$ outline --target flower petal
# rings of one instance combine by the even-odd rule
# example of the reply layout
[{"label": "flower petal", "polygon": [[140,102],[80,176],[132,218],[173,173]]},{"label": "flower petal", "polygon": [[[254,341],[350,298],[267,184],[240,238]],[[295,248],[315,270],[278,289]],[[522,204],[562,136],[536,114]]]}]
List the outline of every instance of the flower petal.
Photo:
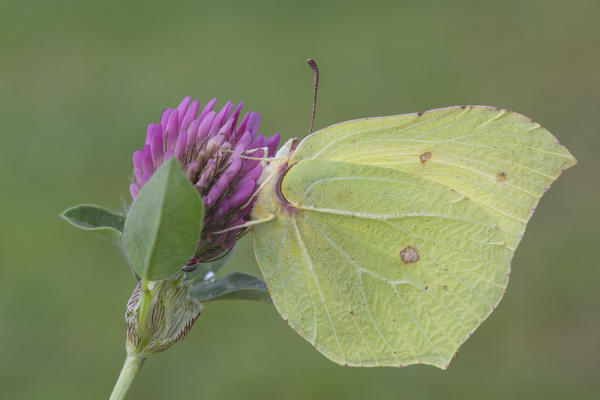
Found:
[{"label": "flower petal", "polygon": [[174,151],[174,155],[181,161],[183,161],[183,156],[186,149],[187,143],[187,133],[183,132],[179,135]]},{"label": "flower petal", "polygon": [[177,108],[177,112],[179,120],[180,119],[182,119],[185,113],[185,111],[190,103],[191,99],[191,97],[187,96],[181,101]]},{"label": "flower petal", "polygon": [[195,119],[198,112],[200,103],[197,101],[193,101],[188,108],[185,114],[181,120],[181,130],[186,130],[189,123]]}]

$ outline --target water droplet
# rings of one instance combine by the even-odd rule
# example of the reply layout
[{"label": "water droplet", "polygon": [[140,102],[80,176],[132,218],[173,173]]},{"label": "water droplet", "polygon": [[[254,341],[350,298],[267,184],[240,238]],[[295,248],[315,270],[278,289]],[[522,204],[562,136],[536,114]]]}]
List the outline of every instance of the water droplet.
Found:
[{"label": "water droplet", "polygon": [[215,276],[215,273],[213,271],[209,271],[204,277],[203,280],[206,281],[213,281]]}]

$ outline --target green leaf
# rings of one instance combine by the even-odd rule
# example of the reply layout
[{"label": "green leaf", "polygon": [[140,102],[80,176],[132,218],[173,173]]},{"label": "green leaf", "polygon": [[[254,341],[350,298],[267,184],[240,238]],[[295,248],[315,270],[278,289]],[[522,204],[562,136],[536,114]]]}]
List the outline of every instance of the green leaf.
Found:
[{"label": "green leaf", "polygon": [[125,217],[98,206],[92,205],[78,205],[65,210],[60,216],[68,222],[78,228],[97,232],[118,238],[123,230]]},{"label": "green leaf", "polygon": [[160,167],[143,187],[129,210],[124,226],[123,237],[123,247],[134,269],[142,280],[162,280],[174,274],[192,257],[201,234],[204,206],[200,196],[184,175],[176,158],[171,158]]},{"label": "green leaf", "polygon": [[258,301],[270,304],[272,304],[270,296],[265,283],[262,279],[242,272],[233,272],[220,279],[212,281],[202,281],[195,284],[189,289],[190,296],[199,301],[207,301],[225,299],[237,299]]}]

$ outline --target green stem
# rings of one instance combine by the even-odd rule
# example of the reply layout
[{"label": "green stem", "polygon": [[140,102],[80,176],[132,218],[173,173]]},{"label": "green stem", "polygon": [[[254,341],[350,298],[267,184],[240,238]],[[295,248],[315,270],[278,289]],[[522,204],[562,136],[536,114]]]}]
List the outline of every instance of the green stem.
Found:
[{"label": "green stem", "polygon": [[113,390],[109,400],[122,400],[126,399],[129,390],[135,377],[141,368],[145,360],[145,357],[133,354],[128,354],[125,361],[122,369]]}]

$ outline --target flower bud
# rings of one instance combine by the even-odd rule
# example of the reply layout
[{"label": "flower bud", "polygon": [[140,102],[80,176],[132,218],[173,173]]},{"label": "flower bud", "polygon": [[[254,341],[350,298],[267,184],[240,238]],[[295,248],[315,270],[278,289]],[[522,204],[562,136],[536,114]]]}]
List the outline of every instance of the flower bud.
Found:
[{"label": "flower bud", "polygon": [[135,354],[144,356],[165,350],[185,337],[204,308],[202,304],[188,295],[191,280],[183,280],[183,273],[179,273],[173,278],[160,281],[151,281],[146,283],[146,287],[139,281],[127,304],[125,316],[127,337],[126,346],[128,354]]}]

